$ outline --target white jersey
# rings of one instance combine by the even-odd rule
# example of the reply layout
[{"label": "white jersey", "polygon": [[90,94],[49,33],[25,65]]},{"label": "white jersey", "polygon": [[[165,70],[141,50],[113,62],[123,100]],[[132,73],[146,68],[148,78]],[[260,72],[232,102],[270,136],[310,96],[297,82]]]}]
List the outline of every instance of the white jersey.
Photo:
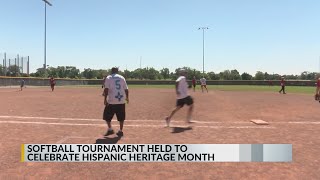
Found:
[{"label": "white jersey", "polygon": [[202,78],[200,79],[201,85],[206,85],[206,79],[205,78]]},{"label": "white jersey", "polygon": [[178,90],[179,94],[177,95],[177,99],[182,99],[188,96],[189,96],[188,91],[188,84],[185,77],[183,76],[181,76],[175,81],[180,83],[178,85]]},{"label": "white jersey", "polygon": [[128,87],[126,81],[124,77],[118,74],[113,74],[106,77],[105,84],[104,83],[105,88],[108,88],[108,95],[107,100],[108,104],[124,104],[125,102],[126,97],[125,90],[129,88]]}]

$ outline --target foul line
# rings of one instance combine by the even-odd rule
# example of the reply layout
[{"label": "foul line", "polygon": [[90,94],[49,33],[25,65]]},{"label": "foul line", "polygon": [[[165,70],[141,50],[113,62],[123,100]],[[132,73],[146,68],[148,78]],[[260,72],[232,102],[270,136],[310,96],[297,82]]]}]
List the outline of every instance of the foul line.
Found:
[{"label": "foul line", "polygon": [[[22,116],[0,116],[0,119],[10,119],[19,120],[19,119],[24,120],[30,119],[33,120],[37,119],[38,120],[51,120],[70,121],[81,121],[100,122],[104,120],[100,119],[96,119],[80,118],[69,118],[49,117],[42,117]],[[203,121],[191,120],[194,122],[198,124],[252,124],[251,122],[247,121],[227,122],[229,121],[218,122],[220,121]],[[301,122],[295,121],[290,121],[288,122],[270,122],[270,124],[317,124],[315,125],[320,124],[320,122],[318,121],[299,121]],[[157,123],[161,122],[161,123],[165,120],[163,119],[159,120],[151,119],[153,120],[142,119],[138,119],[136,120],[127,120],[125,121],[130,123],[135,122],[148,122]],[[174,121],[174,123],[183,123],[183,121]]]},{"label": "foul line", "polygon": [[[77,118],[65,118],[47,117],[38,117],[20,116],[0,116],[0,119],[30,119],[47,120],[54,120],[71,121],[84,121],[99,122],[104,121],[101,119],[95,119]],[[221,123],[226,124],[228,123],[233,124],[252,124],[248,121],[249,122],[221,122],[213,121],[215,122],[209,121],[202,121],[192,120],[193,122],[201,124],[217,124]],[[161,120],[127,120],[125,121],[134,122],[162,122],[165,120],[163,119]],[[177,122],[179,122],[178,120]]]},{"label": "foul line", "polygon": [[[28,124],[47,125],[53,125],[72,126],[91,126],[100,127],[104,127],[107,125],[103,124],[80,124],[74,123],[76,124],[70,123],[54,123],[38,122],[34,122],[16,121],[0,121],[0,124]],[[204,128],[213,128],[217,129],[221,128],[232,129],[271,129],[276,127],[266,126],[185,126],[185,127]],[[148,125],[144,124],[134,125],[131,124],[127,125],[124,126],[128,127],[149,127],[158,128],[165,127],[165,125]],[[174,126],[175,126],[175,124],[171,125]]]}]

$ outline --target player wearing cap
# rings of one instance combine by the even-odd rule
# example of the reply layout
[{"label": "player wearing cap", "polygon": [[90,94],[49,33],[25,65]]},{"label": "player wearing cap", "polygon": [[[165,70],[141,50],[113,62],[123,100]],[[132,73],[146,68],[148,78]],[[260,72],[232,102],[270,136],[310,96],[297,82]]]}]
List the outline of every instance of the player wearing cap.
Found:
[{"label": "player wearing cap", "polygon": [[56,82],[55,84],[55,80],[52,76],[49,81],[50,81],[50,85],[53,92],[54,90],[54,89]]},{"label": "player wearing cap", "polygon": [[208,90],[206,86],[206,79],[204,77],[200,79],[201,87],[203,93],[203,88],[205,88],[208,94]]},{"label": "player wearing cap", "polygon": [[169,116],[168,116],[165,118],[167,126],[168,127],[169,127],[171,119],[175,113],[185,105],[185,104],[189,106],[189,108],[187,118],[187,122],[191,123],[191,117],[193,109],[193,101],[192,97],[188,94],[188,87],[192,88],[190,87],[192,86],[188,86],[188,84],[186,80],[186,72],[183,68],[181,71],[180,69],[180,75],[178,79],[176,81],[176,93],[177,97],[176,106]]},{"label": "player wearing cap", "polygon": [[114,134],[114,132],[111,125],[111,121],[115,113],[120,124],[120,130],[116,133],[119,137],[123,136],[123,127],[126,113],[125,110],[125,102],[126,100],[128,104],[129,102],[129,93],[126,81],[124,77],[118,74],[118,68],[112,68],[112,74],[106,77],[106,78],[104,86],[104,101],[105,107],[103,115],[103,119],[107,122],[108,128],[108,129],[105,135],[106,136],[113,134]]},{"label": "player wearing cap", "polygon": [[279,91],[280,95],[282,91],[284,95],[285,93],[286,95],[285,88],[285,81],[284,77],[281,77],[280,86],[281,84],[281,90]]}]

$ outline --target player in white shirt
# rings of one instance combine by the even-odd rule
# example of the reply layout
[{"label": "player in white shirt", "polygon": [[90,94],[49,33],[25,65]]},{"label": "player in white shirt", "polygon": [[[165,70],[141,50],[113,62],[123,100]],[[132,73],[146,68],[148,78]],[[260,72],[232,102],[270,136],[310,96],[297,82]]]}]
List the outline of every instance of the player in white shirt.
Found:
[{"label": "player in white shirt", "polygon": [[108,130],[105,136],[106,136],[110,135],[115,133],[114,132],[111,125],[111,121],[114,115],[115,113],[120,124],[120,129],[117,134],[119,137],[123,136],[123,127],[126,113],[125,110],[125,106],[126,100],[128,104],[129,102],[129,94],[128,87],[126,81],[124,77],[118,74],[118,68],[112,68],[112,74],[106,77],[105,81],[104,90],[104,101],[105,107],[103,115],[103,119],[107,122],[108,126]]},{"label": "player in white shirt", "polygon": [[203,88],[205,88],[208,94],[208,90],[206,86],[206,79],[204,77],[200,79],[201,87],[203,93]]},{"label": "player in white shirt", "polygon": [[169,127],[171,119],[175,113],[185,105],[185,104],[189,106],[189,108],[187,118],[187,122],[190,123],[191,123],[191,117],[193,109],[193,100],[191,96],[190,96],[187,89],[192,87],[188,85],[185,75],[186,75],[186,71],[183,69],[181,70],[180,71],[180,76],[176,81],[176,93],[177,97],[176,106],[174,110],[172,111],[170,115],[165,118],[167,125],[167,127]]}]

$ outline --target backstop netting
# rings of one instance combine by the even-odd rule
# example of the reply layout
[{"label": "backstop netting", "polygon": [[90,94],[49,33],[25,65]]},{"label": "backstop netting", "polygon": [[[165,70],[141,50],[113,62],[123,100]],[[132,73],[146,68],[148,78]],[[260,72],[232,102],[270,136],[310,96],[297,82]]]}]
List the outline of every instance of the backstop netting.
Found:
[{"label": "backstop netting", "polygon": [[0,53],[0,58],[2,61],[2,65],[0,65],[0,75],[3,76],[11,76],[15,77],[24,76],[28,76],[29,74],[29,61],[30,63],[29,56],[26,56],[16,55],[5,53]]}]

